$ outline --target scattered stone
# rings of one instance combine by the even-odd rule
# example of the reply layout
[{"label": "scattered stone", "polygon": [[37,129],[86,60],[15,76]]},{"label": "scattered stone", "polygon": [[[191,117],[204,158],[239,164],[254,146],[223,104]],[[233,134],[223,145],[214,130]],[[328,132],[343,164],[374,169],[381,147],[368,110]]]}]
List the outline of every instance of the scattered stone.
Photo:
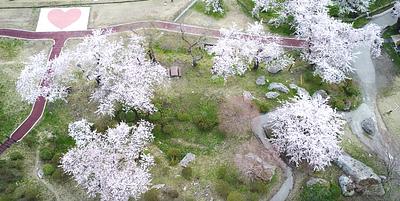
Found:
[{"label": "scattered stone", "polygon": [[385,194],[382,183],[382,179],[375,173],[374,173],[372,169],[361,162],[355,159],[344,153],[338,158],[336,162],[338,166],[342,169],[344,173],[350,177],[355,183],[355,191],[362,194],[369,195],[375,195],[380,196]]},{"label": "scattered stone", "polygon": [[307,186],[312,186],[318,184],[324,185],[328,185],[330,183],[325,180],[321,178],[319,178],[311,177],[306,183]]},{"label": "scattered stone", "polygon": [[364,131],[368,134],[370,135],[374,135],[376,131],[375,127],[375,123],[372,117],[365,119],[361,122],[361,126]]},{"label": "scattered stone", "polygon": [[318,95],[319,95],[324,99],[326,99],[328,96],[327,92],[324,90],[317,90],[312,96],[312,98],[314,98]]},{"label": "scattered stone", "polygon": [[289,91],[289,90],[286,86],[281,83],[272,82],[268,87],[269,90],[276,90],[284,93],[288,93]]},{"label": "scattered stone", "polygon": [[276,92],[267,92],[265,95],[265,97],[269,99],[273,99],[277,98],[280,94]]},{"label": "scattered stone", "polygon": [[297,90],[298,86],[295,84],[291,83],[290,85],[289,83],[289,88],[292,89],[293,89]]},{"label": "scattered stone", "polygon": [[253,100],[255,97],[251,94],[252,93],[248,91],[244,91],[243,94],[244,101],[245,100]]},{"label": "scattered stone", "polygon": [[256,79],[256,84],[260,86],[262,86],[266,84],[265,76],[261,76]]},{"label": "scattered stone", "polygon": [[186,167],[190,164],[188,163],[190,163],[195,160],[195,155],[192,153],[187,153],[183,159],[181,160],[179,164],[181,165],[179,166]]},{"label": "scattered stone", "polygon": [[272,74],[276,74],[282,70],[281,68],[273,66],[271,66],[267,68],[267,71]]},{"label": "scattered stone", "polygon": [[354,195],[355,191],[355,186],[353,181],[349,177],[345,175],[341,175],[339,178],[339,184],[343,195],[349,197]]}]

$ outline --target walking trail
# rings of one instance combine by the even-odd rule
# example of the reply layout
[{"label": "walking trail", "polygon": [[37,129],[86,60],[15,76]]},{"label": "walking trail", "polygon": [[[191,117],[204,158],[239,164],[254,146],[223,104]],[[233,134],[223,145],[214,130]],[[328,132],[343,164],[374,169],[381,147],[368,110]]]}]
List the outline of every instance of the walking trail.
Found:
[{"label": "walking trail", "polygon": [[[122,32],[141,29],[155,29],[164,31],[180,33],[182,31],[187,34],[194,35],[203,35],[208,37],[217,38],[221,36],[219,30],[190,25],[176,23],[163,21],[141,21],[131,23],[106,27],[114,32]],[[60,54],[66,40],[72,38],[79,38],[87,36],[91,34],[93,30],[77,31],[53,32],[36,32],[12,29],[0,29],[0,36],[24,39],[52,39],[54,44],[49,55],[49,60],[52,60]],[[2,153],[13,144],[23,139],[32,129],[42,117],[46,104],[46,98],[42,96],[39,96],[33,106],[30,114],[24,121],[10,136],[4,143],[0,145],[0,154]],[[276,37],[264,37],[261,39],[265,42],[269,42],[273,41],[284,47],[291,48],[303,48],[305,44],[303,40],[299,40],[294,38]],[[243,36],[248,38],[248,35]]]}]

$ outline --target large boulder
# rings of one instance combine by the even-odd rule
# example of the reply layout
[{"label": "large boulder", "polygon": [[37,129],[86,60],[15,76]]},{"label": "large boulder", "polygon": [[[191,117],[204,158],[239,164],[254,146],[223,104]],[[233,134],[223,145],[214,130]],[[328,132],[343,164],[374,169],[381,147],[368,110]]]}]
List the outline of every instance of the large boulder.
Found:
[{"label": "large boulder", "polygon": [[328,96],[327,92],[324,90],[317,90],[317,91],[313,93],[312,98],[314,98],[318,95],[319,95],[324,99],[326,99]]},{"label": "large boulder", "polygon": [[269,99],[276,99],[280,94],[276,92],[267,92],[265,95],[266,98]]},{"label": "large boulder", "polygon": [[262,86],[266,84],[265,76],[261,76],[256,79],[256,84],[260,86]]},{"label": "large boulder", "polygon": [[279,91],[284,93],[288,93],[289,91],[289,90],[286,86],[281,83],[272,82],[268,87],[269,90],[274,90]]},{"label": "large boulder", "polygon": [[183,167],[187,167],[191,162],[195,160],[195,155],[191,153],[187,153],[183,159],[181,160],[179,164]]},{"label": "large boulder", "polygon": [[375,195],[382,196],[385,192],[383,188],[381,179],[372,169],[361,162],[344,153],[336,161],[336,163],[351,180],[354,181],[355,187],[355,191],[362,194]]},{"label": "large boulder", "polygon": [[351,178],[345,175],[341,175],[339,178],[339,184],[343,195],[349,197],[349,196],[353,196],[355,192],[355,187],[354,183],[351,179]]},{"label": "large boulder", "polygon": [[239,166],[239,169],[242,175],[243,175],[251,180],[255,180],[270,181],[275,173],[276,168],[277,167],[267,162],[269,161],[267,161],[262,159],[261,157],[254,153],[251,152],[244,155],[240,154],[236,154],[235,157],[236,164]]},{"label": "large boulder", "polygon": [[364,131],[368,134],[370,135],[374,135],[376,131],[375,122],[372,117],[365,119],[361,122],[361,126]]}]

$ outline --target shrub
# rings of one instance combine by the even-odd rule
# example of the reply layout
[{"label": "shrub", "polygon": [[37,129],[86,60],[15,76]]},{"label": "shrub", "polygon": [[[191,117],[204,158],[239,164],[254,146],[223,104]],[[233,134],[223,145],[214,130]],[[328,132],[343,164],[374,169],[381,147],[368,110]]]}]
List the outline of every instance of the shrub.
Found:
[{"label": "shrub", "polygon": [[230,187],[228,183],[222,180],[218,180],[215,185],[215,190],[219,196],[220,195],[223,199],[226,199],[230,191]]},{"label": "shrub", "polygon": [[160,194],[158,190],[156,189],[150,189],[150,190],[143,194],[143,199],[146,201],[158,201],[160,200],[159,196],[160,198],[159,194]]},{"label": "shrub", "polygon": [[233,166],[225,165],[219,166],[216,172],[216,174],[217,178],[226,182],[230,184],[230,185],[234,185],[234,186],[240,183],[239,174]]},{"label": "shrub", "polygon": [[314,185],[309,187],[305,187],[300,194],[300,200],[303,201],[322,201],[320,200],[329,201],[337,201],[340,196],[340,189],[338,185],[332,185],[327,186],[319,184]]},{"label": "shrub", "polygon": [[168,150],[166,154],[167,154],[167,158],[170,160],[170,164],[173,165],[175,165],[180,161],[181,157],[182,154],[180,150],[175,148],[172,148]]},{"label": "shrub", "polygon": [[245,199],[243,195],[239,192],[235,191],[231,192],[230,192],[227,198],[227,201],[245,201]]},{"label": "shrub", "polygon": [[149,116],[149,120],[153,122],[159,122],[161,118],[161,113],[160,112],[157,112],[153,113],[153,114]]},{"label": "shrub", "polygon": [[48,176],[53,174],[55,171],[55,167],[51,164],[44,164],[43,167],[43,171],[44,175]]},{"label": "shrub", "polygon": [[164,193],[166,193],[168,197],[173,198],[178,198],[179,196],[179,194],[177,190],[173,189],[169,189]]},{"label": "shrub", "polygon": [[56,168],[52,175],[51,174],[51,179],[58,182],[64,181],[64,175],[63,171],[59,168]]},{"label": "shrub", "polygon": [[172,125],[170,124],[163,126],[162,130],[163,132],[164,133],[170,135],[172,135],[176,128]]},{"label": "shrub", "polygon": [[214,103],[208,102],[200,104],[196,115],[194,115],[193,122],[200,130],[204,131],[208,131],[214,128],[218,123],[217,107]]},{"label": "shrub", "polygon": [[261,181],[254,181],[250,183],[249,186],[251,192],[259,193],[263,194],[261,193],[266,193],[268,189],[266,183]]},{"label": "shrub", "polygon": [[20,160],[24,158],[24,156],[19,152],[16,151],[11,153],[10,152],[9,156],[11,160]]},{"label": "shrub", "polygon": [[48,147],[44,147],[40,149],[39,155],[41,159],[47,161],[52,159],[54,155],[54,151]]},{"label": "shrub", "polygon": [[185,179],[190,180],[192,177],[192,168],[190,167],[186,167],[182,169],[182,175]]},{"label": "shrub", "polygon": [[340,8],[339,5],[331,5],[329,6],[328,7],[329,11],[328,12],[330,16],[335,17],[339,17]]},{"label": "shrub", "polygon": [[190,115],[184,112],[178,112],[176,115],[177,120],[184,122],[190,121]]}]

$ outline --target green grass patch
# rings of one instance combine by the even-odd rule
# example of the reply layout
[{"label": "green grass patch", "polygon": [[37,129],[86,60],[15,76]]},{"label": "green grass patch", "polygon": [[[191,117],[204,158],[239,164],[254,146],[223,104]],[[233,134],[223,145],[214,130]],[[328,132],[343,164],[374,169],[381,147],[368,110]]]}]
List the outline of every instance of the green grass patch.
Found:
[{"label": "green grass patch", "polygon": [[370,20],[365,17],[360,17],[362,18],[356,18],[358,19],[354,20],[352,26],[353,24],[353,28],[361,28],[365,26]]},{"label": "green grass patch", "polygon": [[341,191],[339,186],[331,184],[327,185],[317,184],[316,185],[310,186],[305,186],[300,193],[300,201],[337,201],[342,200],[341,197]]},{"label": "green grass patch", "polygon": [[202,1],[197,1],[192,8],[193,9],[198,12],[201,13],[203,13],[217,20],[221,19],[225,17],[227,12],[229,11],[227,7],[223,2],[222,0],[221,1],[222,7],[224,11],[222,13],[218,12],[207,12],[206,10],[205,3]]},{"label": "green grass patch", "polygon": [[5,38],[0,38],[0,59],[9,60],[10,60],[16,57],[18,54],[24,43],[22,40],[13,39]]},{"label": "green grass patch", "polygon": [[399,68],[400,68],[400,57],[399,53],[397,53],[394,49],[395,47],[393,43],[384,43],[383,46],[384,50],[388,53],[390,57],[393,61],[396,67]]}]

